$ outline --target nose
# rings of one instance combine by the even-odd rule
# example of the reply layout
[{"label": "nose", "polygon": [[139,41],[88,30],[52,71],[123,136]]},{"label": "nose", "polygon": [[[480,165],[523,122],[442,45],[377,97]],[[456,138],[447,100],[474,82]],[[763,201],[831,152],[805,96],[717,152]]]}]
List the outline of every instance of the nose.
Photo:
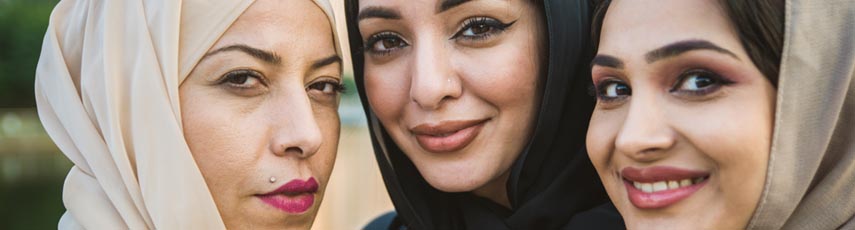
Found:
[{"label": "nose", "polygon": [[289,156],[295,156],[301,158],[308,158],[315,154],[319,149],[322,143],[322,133],[315,117],[311,102],[304,89],[298,88],[290,91],[294,93],[283,94],[279,100],[271,100],[270,113],[272,133],[270,144],[270,149],[275,155],[284,157]]},{"label": "nose", "polygon": [[668,121],[663,110],[664,106],[657,100],[655,96],[648,96],[640,95],[636,93],[630,101],[629,109],[622,126],[615,140],[615,147],[617,151],[635,160],[643,162],[649,162],[664,158],[676,142],[675,138],[675,134]]},{"label": "nose", "polygon": [[440,108],[445,102],[459,97],[462,93],[462,83],[460,78],[456,75],[450,59],[449,50],[450,45],[444,43],[446,39],[421,39],[425,42],[414,44],[414,60],[411,65],[411,74],[410,97],[419,107],[429,110],[435,110]]}]

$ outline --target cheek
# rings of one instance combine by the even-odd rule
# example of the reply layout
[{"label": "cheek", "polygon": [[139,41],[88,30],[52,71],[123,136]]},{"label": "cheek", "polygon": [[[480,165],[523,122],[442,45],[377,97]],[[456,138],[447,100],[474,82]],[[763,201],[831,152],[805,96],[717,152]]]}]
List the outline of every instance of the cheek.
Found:
[{"label": "cheek", "polygon": [[309,163],[311,166],[314,173],[319,176],[319,182],[325,186],[330,177],[336,157],[340,134],[340,121],[337,111],[333,110],[315,110],[315,119],[322,133],[323,140],[320,148],[316,154],[309,158]]},{"label": "cheek", "polygon": [[[720,177],[720,186],[718,190],[725,200],[724,205],[731,211],[725,212],[737,215],[749,215],[757,203],[763,189],[770,150],[773,127],[774,105],[774,90],[770,85],[761,87],[745,87],[730,91],[728,97],[714,103],[702,109],[693,111],[694,119],[681,119],[681,125],[692,129],[684,128],[690,142],[710,159]],[[740,220],[747,217],[739,216]]]},{"label": "cheek", "polygon": [[586,137],[586,144],[589,156],[593,164],[600,174],[603,174],[608,168],[616,137],[622,123],[625,117],[623,113],[626,112],[620,108],[612,110],[603,110],[595,108],[590,121],[588,131]]},{"label": "cheek", "polygon": [[398,57],[398,59],[379,65],[372,65],[366,62],[364,82],[366,94],[368,98],[369,104],[374,112],[384,123],[400,116],[410,97],[409,93],[410,85],[410,80],[406,68],[405,57]]},{"label": "cheek", "polygon": [[214,96],[194,90],[190,86],[186,91],[182,86],[181,91],[182,120],[185,138],[193,156],[209,187],[215,196],[224,194],[229,191],[234,189],[239,181],[253,169],[254,153],[253,146],[262,146],[253,139],[254,128],[261,125],[256,122],[248,122],[247,114],[242,113],[240,108],[228,104]]}]

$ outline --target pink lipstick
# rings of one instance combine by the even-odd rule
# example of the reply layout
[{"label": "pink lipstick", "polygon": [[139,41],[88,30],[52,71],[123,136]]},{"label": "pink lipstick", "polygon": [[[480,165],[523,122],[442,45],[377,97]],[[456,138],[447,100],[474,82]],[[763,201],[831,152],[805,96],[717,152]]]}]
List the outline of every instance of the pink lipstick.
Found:
[{"label": "pink lipstick", "polygon": [[295,179],[281,186],[275,190],[264,194],[256,195],[258,197],[265,203],[283,211],[288,213],[297,214],[305,212],[313,206],[315,195],[319,186],[315,178],[311,177],[306,181]]},{"label": "pink lipstick", "polygon": [[708,172],[661,166],[638,169],[630,167],[624,168],[621,172],[630,202],[639,209],[654,209],[667,207],[687,198],[706,185],[710,174]]},{"label": "pink lipstick", "polygon": [[483,119],[481,120],[445,121],[438,124],[421,124],[411,129],[421,147],[428,151],[436,153],[452,152],[462,149],[475,139],[483,126],[489,119]]}]

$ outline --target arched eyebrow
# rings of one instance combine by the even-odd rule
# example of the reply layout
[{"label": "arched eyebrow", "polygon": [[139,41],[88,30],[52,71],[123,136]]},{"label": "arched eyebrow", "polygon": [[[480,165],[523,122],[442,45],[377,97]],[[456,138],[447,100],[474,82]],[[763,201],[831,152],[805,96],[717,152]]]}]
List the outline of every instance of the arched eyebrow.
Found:
[{"label": "arched eyebrow", "polygon": [[336,63],[340,64],[341,66],[342,59],[336,54],[332,54],[334,55],[328,56],[329,57],[319,59],[313,62],[311,66],[312,69],[318,69],[322,67]]},{"label": "arched eyebrow", "polygon": [[680,55],[686,52],[697,50],[710,50],[730,56],[738,60],[740,60],[734,53],[711,42],[700,39],[694,39],[692,40],[685,40],[672,43],[648,52],[645,56],[645,58],[648,63],[652,63],[664,59]]},{"label": "arched eyebrow", "polygon": [[[680,55],[686,52],[698,50],[709,50],[724,54],[738,60],[740,60],[734,53],[711,42],[699,39],[694,39],[675,42],[653,50],[645,54],[645,59],[649,64],[661,60]],[[593,59],[591,63],[591,67],[596,66],[594,65],[619,69],[624,69],[624,63],[617,57],[606,54],[598,54]]]},{"label": "arched eyebrow", "polygon": [[360,21],[366,19],[374,18],[385,19],[396,20],[401,19],[401,14],[397,10],[384,7],[376,6],[370,6],[360,10],[356,20]]},{"label": "arched eyebrow", "polygon": [[234,44],[236,45],[231,45],[214,50],[205,54],[202,59],[204,59],[208,57],[222,52],[233,51],[240,51],[245,53],[257,59],[261,60],[270,64],[275,64],[277,65],[281,63],[281,59],[276,53],[255,48],[249,46],[244,44]]},{"label": "arched eyebrow", "polygon": [[436,11],[436,14],[438,14],[455,7],[460,5],[464,3],[470,2],[472,0],[443,0]]},{"label": "arched eyebrow", "polygon": [[[396,20],[403,18],[397,10],[384,7],[376,6],[370,6],[360,10],[356,20],[360,21],[364,19],[374,18]],[[473,0],[443,0],[437,8],[435,13],[438,14]]]},{"label": "arched eyebrow", "polygon": [[599,55],[595,56],[591,63],[591,68],[595,65],[613,68],[618,69],[623,69],[624,67],[624,63],[618,58],[610,55],[604,54],[597,54]]}]

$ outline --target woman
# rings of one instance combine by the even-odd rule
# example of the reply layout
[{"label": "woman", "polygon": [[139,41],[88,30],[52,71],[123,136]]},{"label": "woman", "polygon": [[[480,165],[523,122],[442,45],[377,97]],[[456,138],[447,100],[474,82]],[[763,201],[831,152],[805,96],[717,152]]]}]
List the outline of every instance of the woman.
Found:
[{"label": "woman", "polygon": [[273,0],[204,2],[194,1],[68,1],[60,2],[52,14],[37,73],[36,87],[39,113],[46,129],[59,147],[75,164],[67,177],[63,194],[66,211],[58,226],[64,229],[254,229],[309,228],[320,204],[333,164],[339,133],[337,109],[341,79],[341,61],[332,24],[333,20],[328,2],[307,0],[282,2]]},{"label": "woman", "polygon": [[621,0],[604,3],[595,17],[603,20],[593,26],[600,46],[592,64],[592,76],[598,99],[587,136],[589,154],[612,200],[626,221],[628,228],[645,229],[666,227],[678,229],[847,229],[854,228],[855,201],[850,198],[855,191],[855,135],[851,125],[855,116],[855,57],[852,51],[855,5],[850,1],[827,1],[822,3],[794,0],[735,1],[683,0],[649,2]]},{"label": "woman", "polygon": [[[592,102],[585,94],[588,48],[587,40],[589,8],[586,1],[389,1],[362,0],[345,2],[356,83],[367,115],[377,159],[386,185],[397,211],[397,217],[386,223],[375,223],[371,225],[391,228],[436,229],[554,229],[566,226],[574,215],[606,202],[605,195],[583,150],[583,137]],[[615,211],[603,216],[593,215],[590,221],[622,225]]]}]

